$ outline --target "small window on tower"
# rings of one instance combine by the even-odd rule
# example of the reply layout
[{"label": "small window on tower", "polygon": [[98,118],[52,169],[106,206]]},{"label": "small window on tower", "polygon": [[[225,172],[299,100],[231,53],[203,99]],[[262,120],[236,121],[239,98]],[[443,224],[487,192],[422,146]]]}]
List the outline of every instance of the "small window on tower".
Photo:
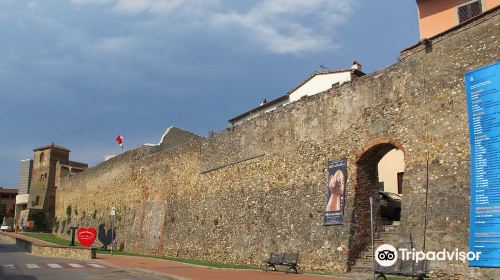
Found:
[{"label": "small window on tower", "polygon": [[45,155],[44,157],[44,152],[41,152],[39,160],[39,162],[42,166],[43,165],[44,159]]},{"label": "small window on tower", "polygon": [[470,19],[482,13],[482,10],[481,1],[474,1],[458,7],[458,13],[459,23],[461,23]]}]

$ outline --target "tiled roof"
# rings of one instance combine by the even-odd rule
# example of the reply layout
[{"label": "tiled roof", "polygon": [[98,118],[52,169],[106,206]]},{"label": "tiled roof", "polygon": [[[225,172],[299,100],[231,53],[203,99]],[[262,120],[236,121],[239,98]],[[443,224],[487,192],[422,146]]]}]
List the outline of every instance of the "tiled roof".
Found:
[{"label": "tiled roof", "polygon": [[308,77],[303,81],[290,90],[284,95],[279,97],[264,104],[254,108],[233,118],[229,120],[230,124],[253,113],[261,110],[267,107],[275,104],[282,101],[286,100],[290,94],[306,83],[310,80],[317,75],[340,73],[350,72],[358,77],[366,74],[361,71],[356,69],[341,68],[341,69],[330,70],[324,71],[315,71]]},{"label": "tiled roof", "polygon": [[357,70],[353,70],[346,68],[343,68],[339,69],[323,71],[315,71],[309,76],[304,80],[286,93],[287,94],[289,95],[296,90],[313,78],[318,75],[331,74],[337,73],[352,72],[357,76],[359,76],[366,75],[361,71]]},{"label": "tiled roof", "polygon": [[0,188],[0,193],[7,193],[16,194],[18,193],[18,189],[5,189],[1,187]]},{"label": "tiled roof", "polygon": [[66,151],[71,152],[70,150],[61,146],[56,145],[53,143],[51,144],[37,148],[36,148],[32,151],[38,151],[47,149],[52,148]]},{"label": "tiled roof", "polygon": [[430,37],[431,38],[426,38],[411,46],[402,50],[400,53],[404,53],[421,45],[425,44],[426,41],[435,39],[445,35],[448,33],[452,32],[465,26],[471,24],[484,18],[489,15],[496,13],[500,10],[500,6],[495,7],[467,20],[450,28]]},{"label": "tiled roof", "polygon": [[288,99],[288,95],[283,95],[262,105],[259,106],[252,109],[233,118],[228,121],[231,123],[232,123],[250,114],[261,110],[265,108],[280,102],[285,100]]}]

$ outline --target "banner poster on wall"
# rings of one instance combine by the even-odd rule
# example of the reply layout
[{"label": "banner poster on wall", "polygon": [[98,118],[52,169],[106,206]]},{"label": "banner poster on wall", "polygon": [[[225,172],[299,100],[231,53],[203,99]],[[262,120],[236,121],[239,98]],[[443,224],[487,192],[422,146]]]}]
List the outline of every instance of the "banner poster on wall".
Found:
[{"label": "banner poster on wall", "polygon": [[339,225],[343,224],[344,209],[345,203],[345,195],[347,180],[347,159],[342,159],[338,160],[333,160],[328,162],[328,174],[326,184],[326,207],[324,213],[324,218],[323,225],[326,226],[335,225]]},{"label": "banner poster on wall", "polygon": [[470,150],[470,215],[470,251],[481,252],[480,258],[468,262],[469,266],[478,267],[500,267],[500,155],[500,63],[497,62],[471,71],[465,74],[466,93],[469,124]]}]

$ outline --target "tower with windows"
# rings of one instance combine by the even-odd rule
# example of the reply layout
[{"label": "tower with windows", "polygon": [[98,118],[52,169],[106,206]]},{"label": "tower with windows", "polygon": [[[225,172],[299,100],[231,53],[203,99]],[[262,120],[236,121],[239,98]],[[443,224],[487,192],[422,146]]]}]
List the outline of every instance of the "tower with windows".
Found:
[{"label": "tower with windows", "polygon": [[63,166],[73,166],[78,167],[77,169],[83,171],[89,166],[83,163],[73,162],[69,160],[70,150],[52,143],[52,144],[34,149],[34,158],[32,172],[31,184],[28,201],[28,220],[33,221],[34,225],[37,230],[51,230],[55,213],[55,208],[56,186],[58,185],[60,176],[65,173],[60,170]]}]

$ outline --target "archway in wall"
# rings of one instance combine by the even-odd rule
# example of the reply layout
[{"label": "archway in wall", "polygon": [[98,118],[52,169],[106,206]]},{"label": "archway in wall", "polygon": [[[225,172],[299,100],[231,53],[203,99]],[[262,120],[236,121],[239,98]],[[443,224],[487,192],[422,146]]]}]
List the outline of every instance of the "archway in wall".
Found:
[{"label": "archway in wall", "polygon": [[[352,217],[352,223],[350,243],[351,260],[357,258],[362,251],[364,251],[370,242],[370,197],[374,198],[375,205],[374,209],[375,227],[379,228],[382,220],[386,225],[392,219],[381,219],[382,212],[380,207],[381,199],[381,193],[378,191],[384,191],[379,179],[379,163],[387,154],[397,148],[394,144],[388,143],[382,143],[374,146],[367,150],[361,155],[356,164],[356,183],[354,187],[355,191],[354,200],[354,207]],[[398,174],[403,172],[395,172],[394,174],[397,183]],[[389,156],[389,160],[394,157]],[[403,170],[404,168],[404,158],[403,160]],[[392,217],[393,220],[398,217]],[[402,179],[401,175],[398,176]]]},{"label": "archway in wall", "polygon": [[402,187],[404,171],[405,170],[404,155],[403,151],[398,149],[393,149],[386,154],[385,154],[378,164],[378,173],[379,189],[381,192],[379,193],[380,213],[380,217],[385,224],[390,224],[394,221],[399,221],[400,219],[402,198]]},{"label": "archway in wall", "polygon": [[402,181],[405,168],[404,155],[403,151],[398,149],[393,149],[386,154],[378,163],[378,174],[380,185],[381,190],[391,193],[402,195]]}]

